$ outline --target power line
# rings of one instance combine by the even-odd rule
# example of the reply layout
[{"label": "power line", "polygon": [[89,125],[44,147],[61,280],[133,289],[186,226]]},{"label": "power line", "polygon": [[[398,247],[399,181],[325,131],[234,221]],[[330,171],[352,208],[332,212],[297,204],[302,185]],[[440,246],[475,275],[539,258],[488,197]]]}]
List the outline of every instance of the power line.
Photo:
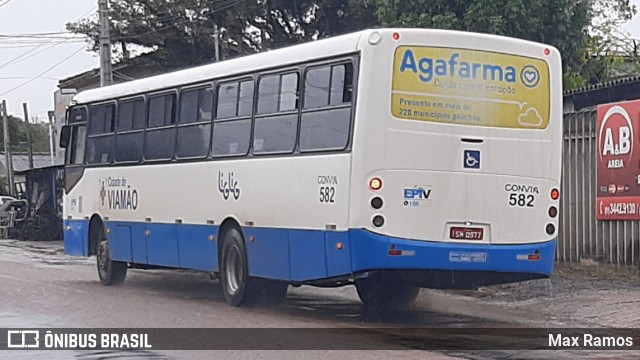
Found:
[{"label": "power line", "polygon": [[0,93],[0,96],[3,96],[28,84],[38,79],[47,73],[68,60],[72,57],[79,53],[80,51],[84,50],[84,46],[82,46],[74,52],[59,62],[55,64],[39,74],[27,81],[21,84],[2,93]]},{"label": "power line", "polygon": [[41,40],[42,39],[53,39],[70,38],[82,36],[82,35],[69,32],[62,32],[57,34],[46,34],[48,35],[42,34],[0,34],[0,41],[12,40],[29,39]]},{"label": "power line", "polygon": [[3,3],[0,3],[0,8],[6,5],[12,1],[13,0],[7,0]]},{"label": "power line", "polygon": [[[74,43],[77,41],[70,42],[66,41],[63,41],[52,44],[48,43],[44,43],[41,45],[36,47],[25,53],[20,57],[14,58],[13,60],[3,63],[5,64],[0,64],[0,69],[2,69],[13,65],[26,60],[32,57],[40,54],[51,49],[52,48],[62,44],[67,44]],[[50,44],[51,45],[34,53],[31,53],[46,44]]]},{"label": "power line", "polygon": [[62,31],[54,32],[26,33],[14,33],[10,34],[0,35],[0,37],[28,37],[47,36],[51,36],[67,34],[73,34],[75,33],[65,30]]},{"label": "power line", "polygon": [[[26,51],[10,60],[0,65],[0,69],[4,68],[24,60],[32,56],[26,56],[49,42],[46,43],[42,43],[36,46],[31,49]],[[76,21],[81,19],[88,14],[94,11],[97,7],[94,7],[79,17]],[[51,46],[47,48],[47,50],[59,45],[64,42],[60,42]],[[7,0],[5,4],[12,0]]]},{"label": "power line", "polygon": [[[25,79],[29,79],[32,77],[26,76],[17,76],[13,77],[0,77],[0,80],[14,80]],[[46,77],[42,76],[44,77],[39,77],[39,79],[55,81],[57,81],[60,79],[50,77]]]}]

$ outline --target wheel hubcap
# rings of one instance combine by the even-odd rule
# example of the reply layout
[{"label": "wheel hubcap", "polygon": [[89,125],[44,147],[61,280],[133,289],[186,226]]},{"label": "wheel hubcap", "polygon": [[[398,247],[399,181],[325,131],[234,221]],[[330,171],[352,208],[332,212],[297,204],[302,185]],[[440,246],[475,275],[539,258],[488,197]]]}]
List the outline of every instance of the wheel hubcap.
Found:
[{"label": "wheel hubcap", "polygon": [[243,275],[241,265],[240,258],[240,254],[239,250],[237,246],[233,246],[229,251],[228,255],[226,258],[226,270],[227,286],[229,294],[235,294],[240,287],[241,279]]},{"label": "wheel hubcap", "polygon": [[108,251],[108,247],[106,242],[101,242],[98,249],[98,256],[97,254],[98,263],[100,271],[104,274],[106,274],[108,266],[109,256]]}]

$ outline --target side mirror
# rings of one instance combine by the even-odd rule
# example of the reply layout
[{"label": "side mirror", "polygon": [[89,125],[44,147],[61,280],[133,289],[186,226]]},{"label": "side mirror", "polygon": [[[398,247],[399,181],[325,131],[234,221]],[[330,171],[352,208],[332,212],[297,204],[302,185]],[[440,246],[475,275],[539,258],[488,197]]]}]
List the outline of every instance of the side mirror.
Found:
[{"label": "side mirror", "polygon": [[67,125],[63,125],[61,129],[59,142],[59,146],[62,148],[66,149],[70,143],[71,131],[72,130],[71,126]]}]

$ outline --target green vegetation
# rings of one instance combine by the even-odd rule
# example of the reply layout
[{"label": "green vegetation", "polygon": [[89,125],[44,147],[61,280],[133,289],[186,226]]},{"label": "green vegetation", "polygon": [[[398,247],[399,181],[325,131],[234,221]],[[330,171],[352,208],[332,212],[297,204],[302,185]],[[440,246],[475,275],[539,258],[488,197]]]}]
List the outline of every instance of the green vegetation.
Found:
[{"label": "green vegetation", "polygon": [[[15,153],[24,153],[28,152],[27,124],[21,119],[9,115],[9,135],[11,150]],[[48,124],[44,123],[30,124],[31,137],[33,145],[33,153],[42,152],[47,153],[50,151],[49,140],[49,135]],[[4,144],[4,134],[1,127],[0,129],[0,147],[4,153],[4,148],[2,144]]]},{"label": "green vegetation", "polygon": [[[126,62],[131,56],[131,49],[145,48],[153,54],[147,57],[160,72],[212,62],[215,58],[214,43],[215,28],[220,29],[219,36],[222,59],[346,33],[376,26],[413,27],[463,30],[503,35],[551,44],[559,49],[563,58],[565,88],[572,88],[638,72],[637,45],[617,32],[620,24],[630,19],[636,10],[629,0],[506,0],[498,2],[491,0],[320,0],[313,1],[259,0],[235,1],[231,0],[121,0],[112,2],[110,8],[115,57]],[[92,41],[92,51],[98,51],[98,32],[97,17],[66,25],[70,31],[87,35]]]}]

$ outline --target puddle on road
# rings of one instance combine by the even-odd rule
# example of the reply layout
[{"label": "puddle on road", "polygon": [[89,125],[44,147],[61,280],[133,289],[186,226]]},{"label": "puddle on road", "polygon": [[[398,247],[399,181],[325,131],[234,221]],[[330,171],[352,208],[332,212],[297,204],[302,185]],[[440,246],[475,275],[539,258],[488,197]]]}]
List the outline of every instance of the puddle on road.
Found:
[{"label": "puddle on road", "polygon": [[80,257],[72,257],[65,254],[63,242],[59,241],[40,242],[13,240],[0,240],[0,260],[17,261],[21,258],[27,257],[28,259],[37,261],[38,263],[50,266],[77,265],[93,263],[92,259]]}]

